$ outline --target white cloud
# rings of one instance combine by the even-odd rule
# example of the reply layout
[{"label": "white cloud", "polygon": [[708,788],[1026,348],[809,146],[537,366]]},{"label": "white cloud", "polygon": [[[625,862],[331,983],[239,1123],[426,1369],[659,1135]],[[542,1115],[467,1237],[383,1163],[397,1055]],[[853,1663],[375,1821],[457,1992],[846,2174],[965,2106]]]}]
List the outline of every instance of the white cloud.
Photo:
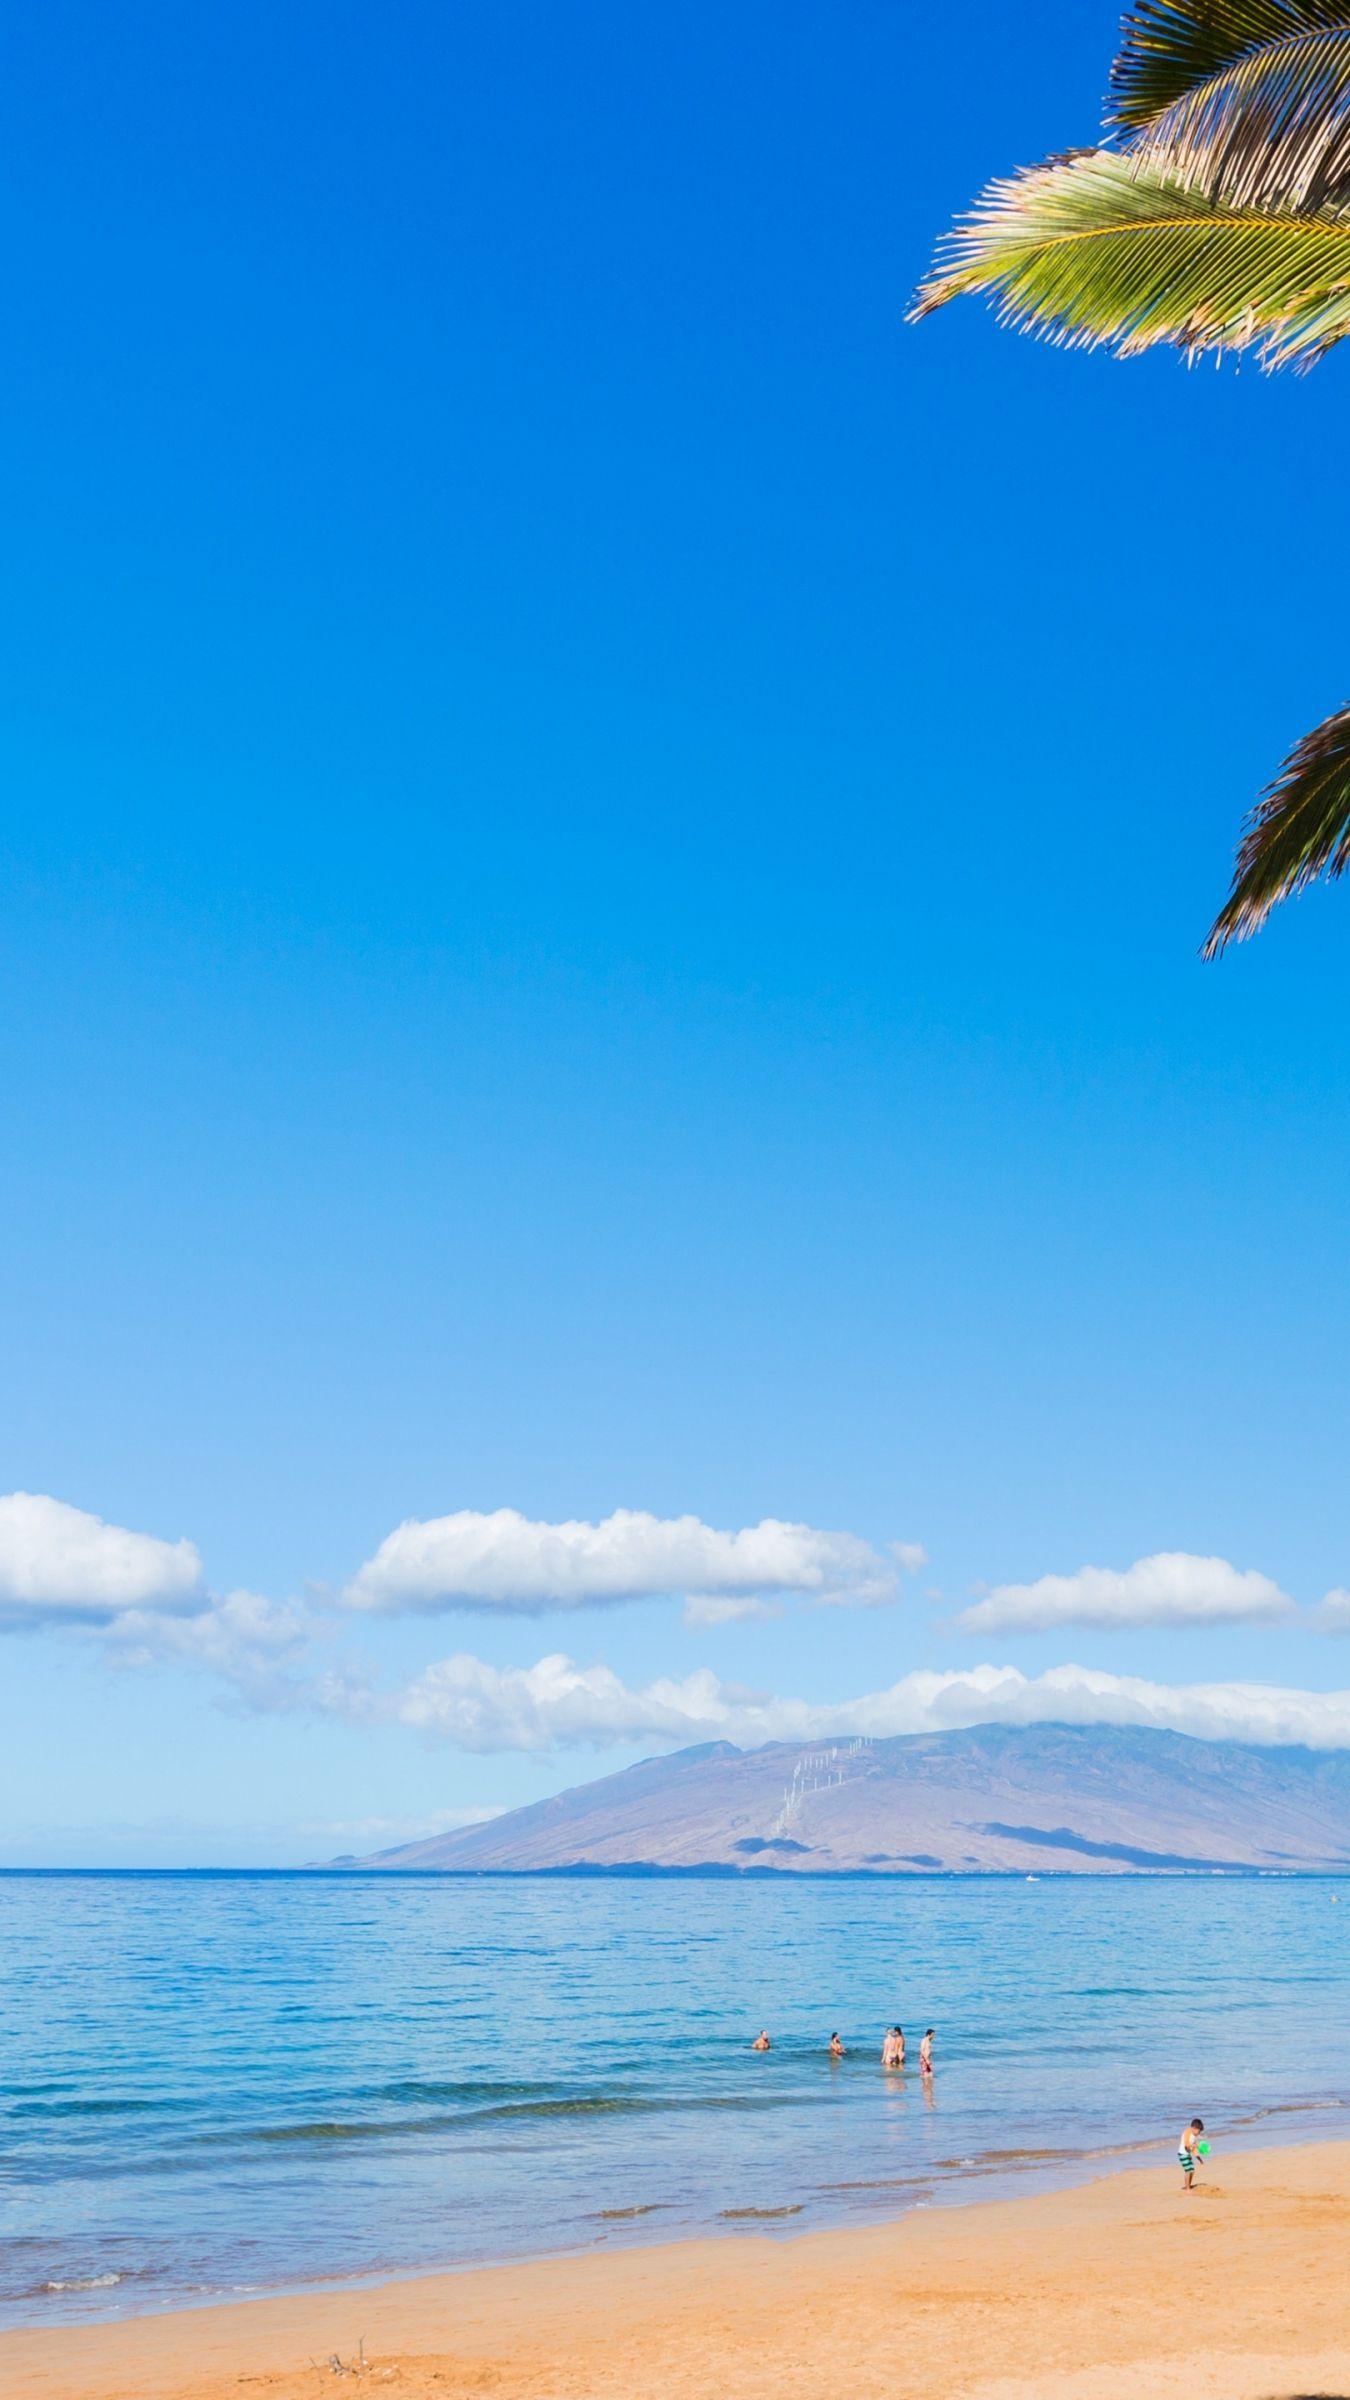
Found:
[{"label": "white cloud", "polygon": [[47,1622],[105,1623],[127,1609],[170,1610],[190,1607],[200,1588],[201,1561],[195,1546],[187,1540],[171,1542],[111,1525],[95,1515],[44,1495],[16,1492],[0,1497],[0,1626],[33,1626]]},{"label": "white cloud", "polygon": [[928,1553],[922,1544],[910,1542],[896,1541],[889,1545],[890,1552],[905,1574],[917,1574],[929,1561]]},{"label": "white cloud", "polygon": [[443,1660],[391,1694],[331,1676],[312,1689],[316,1707],[358,1723],[398,1723],[471,1752],[682,1745],[722,1737],[739,1745],[923,1733],[988,1723],[1016,1725],[1057,1722],[1163,1728],[1201,1738],[1350,1749],[1350,1691],[1323,1693],[1241,1683],[1172,1686],[1066,1665],[1029,1678],[1014,1668],[985,1665],[964,1671],[912,1673],[887,1689],[838,1703],[820,1703],[756,1692],[721,1682],[709,1669],[633,1689],[602,1664],[583,1668],[559,1653],[526,1668],[499,1669],[469,1654]]},{"label": "white cloud", "polygon": [[782,1606],[754,1597],[721,1597],[697,1593],[686,1600],[683,1610],[683,1623],[690,1628],[715,1628],[732,1623],[767,1621],[782,1616]]},{"label": "white cloud", "polygon": [[251,1709],[274,1710],[296,1707],[305,1693],[286,1671],[310,1642],[315,1624],[306,1609],[295,1601],[277,1603],[243,1589],[212,1600],[191,1616],[172,1616],[137,1610],[123,1611],[103,1629],[103,1639],[113,1662],[134,1668],[162,1664],[196,1667],[222,1678]]},{"label": "white cloud", "polygon": [[173,1543],[108,1524],[96,1516],[46,1496],[16,1492],[0,1498],[0,1630],[66,1627],[74,1638],[96,1643],[114,1666],[177,1664],[199,1668],[223,1680],[251,1708],[295,1707],[305,1696],[303,1687],[285,1673],[317,1629],[308,1611],[295,1601],[277,1603],[242,1589],[219,1597],[204,1588],[198,1549],[187,1539]]},{"label": "white cloud", "polygon": [[1326,1594],[1316,1610],[1311,1613],[1311,1622],[1315,1630],[1329,1634],[1350,1633],[1350,1590],[1338,1586]]},{"label": "white cloud", "polygon": [[979,1634],[1050,1630],[1072,1624],[1110,1629],[1154,1625],[1191,1626],[1268,1620],[1292,1614],[1294,1604],[1271,1579],[1253,1570],[1240,1571],[1225,1560],[1178,1552],[1159,1554],[1140,1560],[1124,1571],[1087,1566],[1068,1576],[1047,1575],[1032,1583],[999,1586],[963,1612],[957,1622],[963,1632]]},{"label": "white cloud", "polygon": [[371,1612],[443,1613],[455,1609],[531,1614],[610,1605],[656,1596],[765,1599],[787,1593],[830,1604],[872,1605],[895,1597],[896,1571],[871,1545],[855,1536],[772,1519],[734,1532],[717,1530],[690,1515],[667,1521],[639,1511],[619,1510],[600,1523],[530,1521],[512,1508],[486,1513],[464,1511],[429,1521],[407,1520],[387,1537],[342,1595],[348,1607]]}]

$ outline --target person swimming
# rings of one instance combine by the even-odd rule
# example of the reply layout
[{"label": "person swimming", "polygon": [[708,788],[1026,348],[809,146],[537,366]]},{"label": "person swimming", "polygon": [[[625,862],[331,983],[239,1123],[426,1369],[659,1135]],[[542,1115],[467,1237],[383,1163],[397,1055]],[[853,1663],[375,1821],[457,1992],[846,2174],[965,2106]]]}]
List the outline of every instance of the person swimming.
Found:
[{"label": "person swimming", "polygon": [[759,2052],[768,2052],[771,2048],[771,2041],[767,2030],[761,2030],[751,2045],[752,2051]]},{"label": "person swimming", "polygon": [[1195,2116],[1183,2132],[1178,2151],[1178,2161],[1183,2174],[1183,2187],[1189,2193],[1193,2187],[1194,2177],[1200,2166],[1201,2158],[1208,2150],[1208,2144],[1201,2141],[1204,2131],[1203,2120]]},{"label": "person swimming", "polygon": [[903,2069],[906,2059],[906,2046],[902,2028],[897,2024],[887,2031],[882,2045],[881,2064],[885,2069]]},{"label": "person swimming", "polygon": [[919,2060],[921,2076],[931,2077],[933,2073],[932,2047],[934,2036],[934,2029],[930,2027],[926,2030],[920,2045]]},{"label": "person swimming", "polygon": [[834,2058],[842,2058],[848,2054],[838,2032],[836,2031],[831,2034],[829,2045],[829,2055]]}]

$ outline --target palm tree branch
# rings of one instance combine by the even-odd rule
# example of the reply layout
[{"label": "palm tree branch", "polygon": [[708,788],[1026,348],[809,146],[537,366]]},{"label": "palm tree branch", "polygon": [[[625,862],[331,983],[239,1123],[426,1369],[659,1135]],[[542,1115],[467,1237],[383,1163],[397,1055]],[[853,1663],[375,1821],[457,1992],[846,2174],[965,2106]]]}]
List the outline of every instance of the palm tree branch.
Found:
[{"label": "palm tree branch", "polygon": [[917,319],[965,292],[994,296],[1005,321],[1072,346],[1109,346],[1123,356],[1166,341],[1194,351],[1259,347],[1267,363],[1308,362],[1350,330],[1350,225],[1331,216],[1280,215],[1213,203],[1169,178],[1157,177],[1114,152],[1104,150],[1068,156],[991,184],[969,216],[948,236],[911,312]]},{"label": "palm tree branch", "polygon": [[1231,892],[1205,943],[1202,955],[1210,959],[1220,954],[1230,941],[1244,939],[1256,932],[1276,905],[1321,876],[1336,879],[1350,867],[1350,707],[1336,712],[1299,741],[1248,818],[1237,855]]},{"label": "palm tree branch", "polygon": [[1308,31],[1336,31],[1350,22],[1347,0],[1139,0],[1123,23],[1121,48],[1112,68],[1108,103],[1112,123],[1124,129],[1139,129],[1187,93],[1207,83],[1245,59]]},{"label": "palm tree branch", "polygon": [[1337,29],[1303,29],[1250,52],[1189,89],[1151,118],[1130,143],[1130,156],[1156,174],[1173,177],[1210,198],[1222,198],[1241,206],[1315,211],[1350,194],[1350,13]]}]

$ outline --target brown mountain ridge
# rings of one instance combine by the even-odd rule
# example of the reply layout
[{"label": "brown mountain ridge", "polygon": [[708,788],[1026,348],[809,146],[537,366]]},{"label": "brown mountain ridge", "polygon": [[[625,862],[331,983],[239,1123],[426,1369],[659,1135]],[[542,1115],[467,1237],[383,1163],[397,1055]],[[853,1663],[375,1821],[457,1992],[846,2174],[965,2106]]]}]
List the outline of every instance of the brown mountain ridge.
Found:
[{"label": "brown mountain ridge", "polygon": [[776,1743],[748,1751],[717,1742],[650,1759],[487,1822],[333,1866],[382,1872],[831,1874],[1244,1872],[1350,1873],[1350,1754],[1205,1741],[1150,1729],[1045,1724],[804,1745]]}]

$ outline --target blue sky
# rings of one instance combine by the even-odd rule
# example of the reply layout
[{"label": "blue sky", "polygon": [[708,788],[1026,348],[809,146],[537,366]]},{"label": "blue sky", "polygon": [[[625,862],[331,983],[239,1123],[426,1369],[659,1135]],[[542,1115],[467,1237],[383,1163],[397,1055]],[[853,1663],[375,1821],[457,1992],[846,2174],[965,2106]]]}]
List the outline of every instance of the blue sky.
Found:
[{"label": "blue sky", "polygon": [[[1296,734],[1346,695],[1341,589],[1350,501],[1314,464],[1342,441],[1350,364],[1336,354],[1306,380],[1077,357],[1003,335],[978,307],[903,323],[934,234],[990,174],[1092,137],[1116,26],[1111,8],[973,9],[960,29],[880,5],[324,7],[56,5],[17,27],[0,105],[9,351],[0,453],[3,880],[0,1482],[200,1554],[186,1623],[238,1588],[295,1613],[274,1632],[288,1693],[57,1606],[12,1610],[0,1816],[9,1861],[289,1859],[536,1796],[650,1748],[657,1732],[475,1751],[349,1693],[400,1693],[459,1651],[500,1675],[560,1651],[635,1690],[707,1669],[724,1686],[842,1706],[921,1670],[1063,1665],[1166,1684],[1350,1685],[1348,1655],[1310,1611],[1350,1579],[1343,1501],[1347,1432],[1345,895],[1314,893],[1217,968],[1198,962],[1243,807]],[[345,1611],[335,1599],[401,1521],[506,1509],[547,1524],[633,1510],[735,1531],[767,1518],[928,1551],[886,1607],[819,1607],[804,1586],[769,1620],[686,1626],[679,1593],[569,1610]],[[1293,1599],[1292,1617],[1099,1623],[978,1635],[953,1627],[973,1593],[1160,1554],[1221,1558]]]}]

